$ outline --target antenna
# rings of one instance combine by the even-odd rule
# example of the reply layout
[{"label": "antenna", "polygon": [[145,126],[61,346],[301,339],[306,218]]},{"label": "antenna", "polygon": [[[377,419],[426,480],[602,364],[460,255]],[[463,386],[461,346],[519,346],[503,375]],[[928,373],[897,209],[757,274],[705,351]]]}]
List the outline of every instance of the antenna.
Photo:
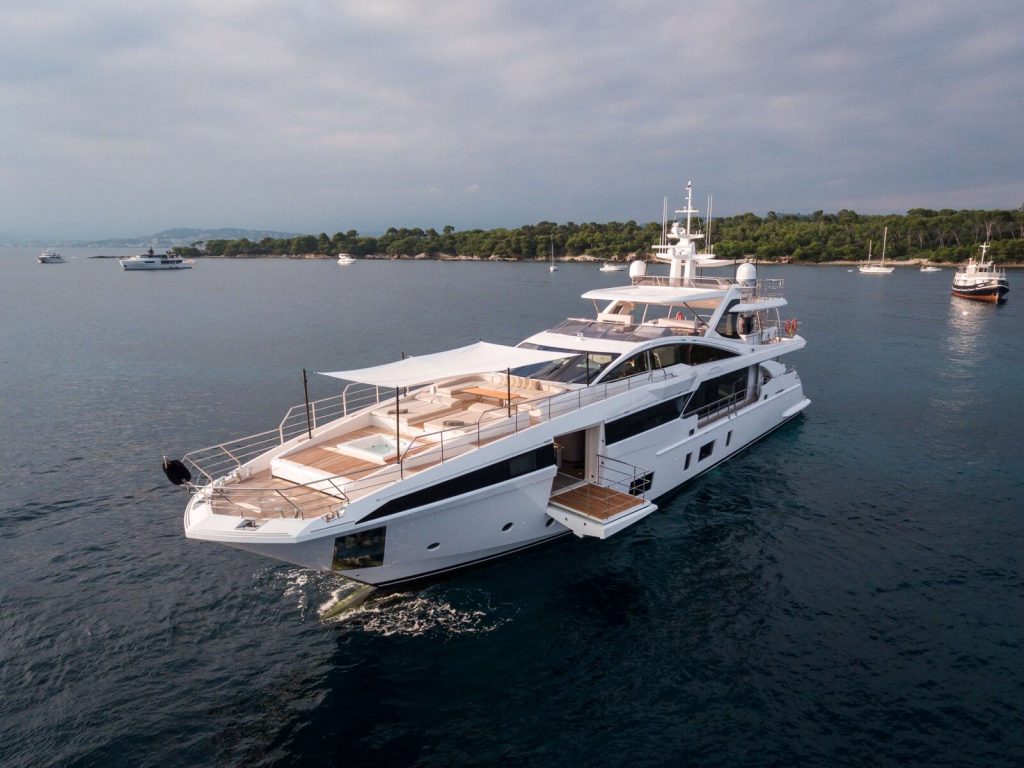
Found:
[{"label": "antenna", "polygon": [[662,228],[660,245],[665,247],[667,240],[667,230],[668,208],[668,198],[666,195],[663,199],[663,211]]},{"label": "antenna", "polygon": [[688,181],[687,188],[687,199],[686,222],[686,233],[687,235],[691,234],[691,216],[693,211],[692,208],[692,181]]},{"label": "antenna", "polygon": [[709,194],[707,206],[707,217],[706,215],[707,222],[705,238],[705,253],[711,253],[712,209],[713,196]]}]

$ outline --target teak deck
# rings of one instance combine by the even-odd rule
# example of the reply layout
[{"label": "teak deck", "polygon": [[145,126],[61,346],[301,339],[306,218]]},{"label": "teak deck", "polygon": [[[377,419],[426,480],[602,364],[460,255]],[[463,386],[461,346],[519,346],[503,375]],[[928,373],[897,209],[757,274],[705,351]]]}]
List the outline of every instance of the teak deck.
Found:
[{"label": "teak deck", "polygon": [[587,483],[556,495],[551,498],[552,503],[591,518],[604,521],[643,504],[643,499],[605,487]]},{"label": "teak deck", "polygon": [[[322,492],[311,487],[274,476],[269,469],[212,490],[211,505],[215,513],[256,519],[281,517],[309,519],[334,512],[346,502],[341,496]],[[393,456],[379,464],[349,456],[318,443],[292,452],[285,460],[329,473],[342,490],[347,483],[388,467],[397,468],[397,459]],[[440,443],[420,439],[403,456],[410,457],[436,451],[436,459],[426,459],[412,468],[405,469],[404,476],[410,476],[442,462],[443,449]],[[443,411],[438,411],[406,421],[409,427],[417,427],[428,421],[467,411],[473,400],[464,400]],[[393,436],[394,432],[378,426],[371,426],[346,433],[338,438],[347,441],[378,434]],[[480,387],[464,390],[470,394],[482,397],[497,395],[507,399],[507,393]],[[504,433],[489,438],[484,431],[472,446],[479,447],[505,437]],[[349,501],[373,492],[369,487],[348,493]],[[399,433],[402,439],[415,440],[420,434],[403,432]],[[530,400],[513,388],[512,400]],[[400,476],[396,473],[391,481],[397,481]],[[531,425],[536,421],[531,417]]]}]

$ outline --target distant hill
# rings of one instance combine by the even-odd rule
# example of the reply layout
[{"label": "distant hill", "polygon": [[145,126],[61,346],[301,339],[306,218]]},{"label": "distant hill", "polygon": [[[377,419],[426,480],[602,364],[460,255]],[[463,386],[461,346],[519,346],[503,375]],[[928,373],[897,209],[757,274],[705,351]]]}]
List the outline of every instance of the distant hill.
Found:
[{"label": "distant hill", "polygon": [[256,243],[267,237],[278,239],[295,237],[295,234],[275,231],[252,230],[233,228],[203,229],[181,228],[172,228],[150,235],[131,238],[114,238],[102,240],[82,241],[72,244],[105,247],[153,247],[159,249],[164,249],[176,246],[186,246],[194,243],[217,239],[234,240],[246,238]]}]

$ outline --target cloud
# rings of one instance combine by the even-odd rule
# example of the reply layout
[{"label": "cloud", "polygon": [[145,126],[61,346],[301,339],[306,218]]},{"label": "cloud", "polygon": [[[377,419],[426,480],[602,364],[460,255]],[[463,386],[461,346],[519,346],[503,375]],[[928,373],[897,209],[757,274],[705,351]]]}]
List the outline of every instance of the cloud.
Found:
[{"label": "cloud", "polygon": [[847,4],[724,2],[693,5],[598,0],[590,3],[440,1],[428,13],[410,0],[321,3],[293,0],[86,2],[12,0],[5,10],[5,46],[0,52],[0,174],[0,206],[28,231],[65,236],[129,235],[175,225],[243,225],[312,232],[409,226],[498,226],[548,220],[658,219],[663,194],[678,196],[688,177],[715,195],[717,212],[814,210],[852,203],[939,207],[954,188],[986,205],[1018,206],[1024,193],[1017,141],[1022,115],[1022,45],[1013,32],[1024,20],[1020,3]]}]

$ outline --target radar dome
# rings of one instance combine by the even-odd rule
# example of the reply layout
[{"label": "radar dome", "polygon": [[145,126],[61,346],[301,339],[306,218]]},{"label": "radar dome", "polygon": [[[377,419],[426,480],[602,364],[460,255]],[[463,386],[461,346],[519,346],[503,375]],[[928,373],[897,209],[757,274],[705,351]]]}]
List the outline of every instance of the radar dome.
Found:
[{"label": "radar dome", "polygon": [[631,263],[629,269],[629,275],[631,279],[646,276],[646,262],[638,260]]},{"label": "radar dome", "polygon": [[742,285],[753,285],[756,281],[756,268],[754,264],[746,262],[739,265],[736,272],[736,281]]}]

